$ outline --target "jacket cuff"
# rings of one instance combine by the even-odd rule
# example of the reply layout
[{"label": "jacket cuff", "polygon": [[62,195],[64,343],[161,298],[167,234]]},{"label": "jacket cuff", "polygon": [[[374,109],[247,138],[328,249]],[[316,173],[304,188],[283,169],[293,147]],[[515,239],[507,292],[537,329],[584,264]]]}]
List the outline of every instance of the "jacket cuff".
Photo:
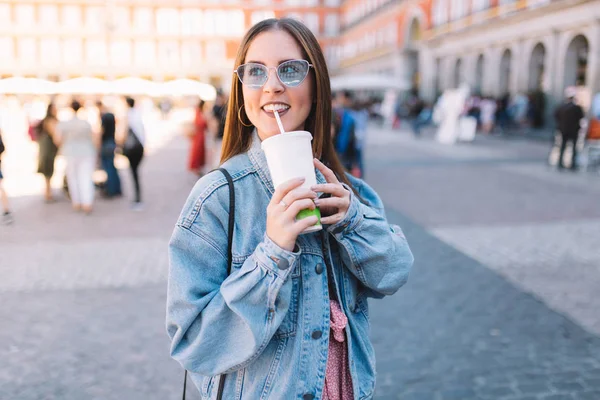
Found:
[{"label": "jacket cuff", "polygon": [[346,190],[348,190],[350,194],[350,205],[343,219],[335,224],[328,227],[327,230],[337,238],[339,239],[345,235],[351,232],[358,224],[362,219],[362,215],[360,212],[360,202],[357,198],[350,187],[349,188],[346,184],[342,184]]},{"label": "jacket cuff", "polygon": [[297,266],[297,261],[301,254],[301,250],[297,244],[293,252],[283,249],[271,240],[265,232],[263,240],[256,250],[256,258],[260,265],[276,276],[285,281],[287,277]]}]

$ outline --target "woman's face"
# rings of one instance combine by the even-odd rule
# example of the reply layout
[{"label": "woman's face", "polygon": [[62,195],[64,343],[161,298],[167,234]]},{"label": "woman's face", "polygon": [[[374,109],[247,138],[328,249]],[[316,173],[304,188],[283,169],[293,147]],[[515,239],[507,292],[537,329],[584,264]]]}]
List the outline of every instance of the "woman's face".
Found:
[{"label": "woman's face", "polygon": [[253,62],[263,64],[270,68],[268,80],[263,87],[256,89],[242,85],[245,111],[250,121],[256,128],[259,136],[262,140],[280,133],[274,114],[271,110],[269,104],[278,104],[281,109],[279,113],[284,129],[288,131],[303,130],[305,122],[311,110],[313,97],[312,92],[313,78],[311,72],[299,86],[293,87],[288,87],[281,83],[276,72],[276,67],[284,61],[303,59],[301,49],[294,39],[289,33],[279,30],[273,30],[261,33],[253,41],[248,50],[244,63]]}]

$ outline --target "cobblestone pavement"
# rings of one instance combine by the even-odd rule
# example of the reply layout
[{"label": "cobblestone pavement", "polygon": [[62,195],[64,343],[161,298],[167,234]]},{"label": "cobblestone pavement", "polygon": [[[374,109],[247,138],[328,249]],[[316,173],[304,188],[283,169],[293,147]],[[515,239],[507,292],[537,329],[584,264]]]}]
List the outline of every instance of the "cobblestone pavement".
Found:
[{"label": "cobblestone pavement", "polygon": [[[450,147],[438,145],[426,137],[415,141],[407,133],[372,130],[369,141],[366,178],[385,199],[390,220],[403,226],[417,259],[410,282],[395,296],[371,303],[372,336],[378,357],[378,385],[375,399],[432,400],[520,400],[600,400],[600,347],[597,291],[600,281],[600,261],[593,240],[597,236],[600,216],[598,176],[583,174],[559,174],[542,166],[549,149],[540,142],[480,138],[474,143]],[[179,366],[168,357],[168,343],[164,327],[166,244],[181,206],[195,180],[184,171],[188,144],[166,124],[156,123],[152,153],[142,167],[146,209],[140,213],[130,212],[127,198],[99,202],[94,215],[87,217],[70,212],[66,201],[44,206],[32,189],[13,199],[17,223],[0,231],[0,400],[179,399],[182,376]],[[131,186],[126,171],[121,171],[126,189]],[[31,178],[30,186],[40,184]]]}]

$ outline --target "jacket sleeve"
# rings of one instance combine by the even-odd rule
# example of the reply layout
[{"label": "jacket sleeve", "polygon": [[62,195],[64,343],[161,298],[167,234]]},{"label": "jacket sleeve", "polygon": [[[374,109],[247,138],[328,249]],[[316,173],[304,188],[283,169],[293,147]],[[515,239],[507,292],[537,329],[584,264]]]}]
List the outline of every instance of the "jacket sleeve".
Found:
[{"label": "jacket sleeve", "polygon": [[187,224],[184,219],[176,226],[169,245],[169,268],[166,325],[171,342],[170,354],[187,370],[209,376],[232,372],[244,367],[259,356],[279,327],[288,311],[292,293],[292,280],[287,278],[296,266],[300,253],[289,252],[280,248],[265,235],[263,240],[241,266],[234,265],[231,274],[227,277],[227,237],[225,219],[217,217],[206,204],[200,208],[193,224]]},{"label": "jacket sleeve", "polygon": [[400,227],[396,225],[389,225],[386,219],[382,202],[373,189],[362,182],[354,186],[359,188],[359,192],[365,203],[361,202],[355,194],[348,188],[351,194],[350,206],[344,219],[335,224],[328,227],[328,232],[332,234],[340,245],[341,255],[344,264],[369,291],[368,296],[381,298],[386,295],[392,295],[407,282],[414,258],[404,235]]}]

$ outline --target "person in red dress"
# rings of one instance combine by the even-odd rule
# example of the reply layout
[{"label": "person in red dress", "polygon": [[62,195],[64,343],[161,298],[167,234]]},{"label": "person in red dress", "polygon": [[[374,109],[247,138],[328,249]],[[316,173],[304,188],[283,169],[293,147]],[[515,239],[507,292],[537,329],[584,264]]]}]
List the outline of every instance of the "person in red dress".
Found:
[{"label": "person in red dress", "polygon": [[205,134],[207,125],[206,119],[203,113],[203,109],[205,104],[204,100],[200,100],[197,108],[194,123],[193,133],[191,137],[191,144],[189,160],[189,170],[201,176],[206,162]]}]

